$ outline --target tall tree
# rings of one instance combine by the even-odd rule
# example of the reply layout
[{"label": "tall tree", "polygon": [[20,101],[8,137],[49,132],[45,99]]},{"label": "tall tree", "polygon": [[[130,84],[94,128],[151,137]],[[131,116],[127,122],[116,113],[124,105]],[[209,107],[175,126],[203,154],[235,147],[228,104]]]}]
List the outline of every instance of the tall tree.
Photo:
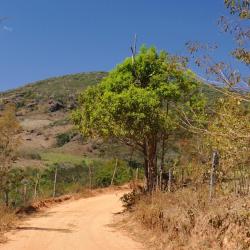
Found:
[{"label": "tall tree", "polygon": [[8,175],[14,161],[17,147],[20,141],[18,134],[19,134],[20,129],[20,125],[16,118],[15,114],[15,110],[14,106],[8,105],[0,116],[0,190],[4,193],[6,205],[8,205],[9,180],[9,176]]},{"label": "tall tree", "polygon": [[199,90],[199,84],[193,72],[171,58],[166,52],[162,51],[158,53],[155,48],[150,48],[142,47],[139,54],[127,59],[113,70],[109,74],[99,85],[89,88],[79,96],[79,108],[73,113],[73,120],[83,134],[92,136],[117,138],[122,142],[141,151],[144,156],[144,163],[145,175],[147,182],[147,190],[151,192],[156,187],[157,177],[157,163],[158,145],[161,139],[169,133],[171,133],[179,126],[183,112],[187,116],[193,114],[203,106],[204,101],[201,97]]}]

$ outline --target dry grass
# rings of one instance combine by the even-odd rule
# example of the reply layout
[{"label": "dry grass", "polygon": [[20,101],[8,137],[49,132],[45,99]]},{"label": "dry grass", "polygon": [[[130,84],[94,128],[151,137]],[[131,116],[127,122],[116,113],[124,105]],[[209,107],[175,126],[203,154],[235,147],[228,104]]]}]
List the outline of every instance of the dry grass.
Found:
[{"label": "dry grass", "polygon": [[15,211],[10,211],[10,210],[4,207],[0,206],[0,243],[2,243],[6,241],[6,238],[4,237],[4,233],[9,230],[15,227],[15,224],[17,220],[17,218],[14,212]]},{"label": "dry grass", "polygon": [[134,231],[137,236],[143,237],[148,244],[150,249],[229,249],[250,249],[250,202],[249,197],[218,197],[211,202],[208,202],[208,198],[205,194],[204,189],[196,192],[187,189],[181,190],[174,193],[162,193],[158,192],[151,196],[143,196],[136,204],[132,212],[129,212],[124,220],[127,227],[135,229]]}]

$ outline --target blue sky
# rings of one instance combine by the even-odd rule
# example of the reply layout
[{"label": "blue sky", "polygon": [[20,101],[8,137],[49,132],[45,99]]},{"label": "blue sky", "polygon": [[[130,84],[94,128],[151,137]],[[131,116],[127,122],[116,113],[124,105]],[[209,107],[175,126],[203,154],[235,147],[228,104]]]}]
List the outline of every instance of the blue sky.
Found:
[{"label": "blue sky", "polygon": [[154,45],[159,49],[164,49],[172,53],[185,54],[185,42],[193,40],[217,42],[222,45],[217,55],[222,58],[226,58],[226,53],[232,45],[225,35],[220,33],[216,24],[218,17],[226,13],[222,0],[182,0],[176,1],[162,0],[60,0],[1,0],[1,11],[0,16],[10,17],[2,23],[0,27],[0,91],[13,88],[31,82],[55,76],[86,71],[108,71],[130,54],[130,46],[134,33],[138,34],[138,44]]}]

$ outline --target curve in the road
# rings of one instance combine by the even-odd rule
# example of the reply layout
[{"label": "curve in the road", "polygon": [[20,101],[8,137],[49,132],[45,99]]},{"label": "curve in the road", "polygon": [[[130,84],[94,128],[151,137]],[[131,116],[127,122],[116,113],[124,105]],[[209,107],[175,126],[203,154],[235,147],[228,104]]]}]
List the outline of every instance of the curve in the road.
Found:
[{"label": "curve in the road", "polygon": [[120,197],[121,193],[115,193],[105,194],[94,197],[72,201],[52,207],[45,212],[29,219],[13,232],[7,234],[9,241],[5,244],[0,246],[0,250],[133,250],[144,249],[141,245],[122,233],[107,225],[112,223],[114,213],[121,211]]}]

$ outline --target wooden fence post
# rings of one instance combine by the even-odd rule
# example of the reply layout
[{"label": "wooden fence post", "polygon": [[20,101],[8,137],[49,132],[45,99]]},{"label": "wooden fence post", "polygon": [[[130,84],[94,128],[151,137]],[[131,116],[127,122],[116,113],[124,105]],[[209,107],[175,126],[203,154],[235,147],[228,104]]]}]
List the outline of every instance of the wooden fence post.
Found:
[{"label": "wooden fence post", "polygon": [[118,160],[116,157],[116,161],[114,171],[112,177],[110,186],[111,185],[112,187],[114,180],[117,169],[118,164]]},{"label": "wooden fence post", "polygon": [[56,189],[57,177],[58,167],[56,164],[54,179],[53,195],[54,198],[56,194]]},{"label": "wooden fence post", "polygon": [[217,151],[214,151],[212,155],[212,161],[210,177],[210,184],[209,197],[210,201],[211,201],[213,197],[215,181],[215,177],[214,175],[217,168],[219,164],[219,155]]},{"label": "wooden fence post", "polygon": [[91,164],[88,164],[89,172],[89,188],[92,189],[92,169]]},{"label": "wooden fence post", "polygon": [[168,192],[171,192],[171,188],[172,176],[172,170],[173,169],[169,168],[169,172],[168,181]]},{"label": "wooden fence post", "polygon": [[139,172],[139,168],[137,166],[136,170],[135,179],[137,183],[138,180]]},{"label": "wooden fence post", "polygon": [[27,198],[27,184],[25,181],[24,186],[24,190],[23,188],[24,192],[23,190],[24,198],[24,203],[26,206]]},{"label": "wooden fence post", "polygon": [[37,173],[35,185],[34,192],[34,199],[36,199],[37,195],[37,190],[39,182],[40,177],[39,173]]}]

